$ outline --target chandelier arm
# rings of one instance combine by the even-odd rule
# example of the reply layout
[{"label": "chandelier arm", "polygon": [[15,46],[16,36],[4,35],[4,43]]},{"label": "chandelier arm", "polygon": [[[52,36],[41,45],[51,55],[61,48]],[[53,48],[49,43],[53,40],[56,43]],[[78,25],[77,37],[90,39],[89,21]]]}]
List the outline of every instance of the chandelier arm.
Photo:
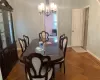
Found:
[{"label": "chandelier arm", "polygon": [[51,11],[49,12],[45,12],[45,15],[48,16],[52,13]]}]

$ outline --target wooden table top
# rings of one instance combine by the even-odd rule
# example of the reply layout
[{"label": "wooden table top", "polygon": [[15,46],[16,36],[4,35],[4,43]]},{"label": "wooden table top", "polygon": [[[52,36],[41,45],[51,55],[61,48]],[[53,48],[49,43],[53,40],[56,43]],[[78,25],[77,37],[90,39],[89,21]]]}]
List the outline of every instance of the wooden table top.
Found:
[{"label": "wooden table top", "polygon": [[[63,53],[59,48],[59,43],[55,43],[52,39],[48,42],[51,42],[53,44],[46,44],[45,47],[45,52],[44,56],[50,56],[52,61],[56,61],[62,59],[63,57]],[[21,61],[25,55],[26,56],[27,56],[31,54],[31,53],[35,53],[36,46],[37,47],[39,47],[39,39],[36,39],[32,40],[32,41],[29,45],[26,50],[23,54],[21,58]]]}]

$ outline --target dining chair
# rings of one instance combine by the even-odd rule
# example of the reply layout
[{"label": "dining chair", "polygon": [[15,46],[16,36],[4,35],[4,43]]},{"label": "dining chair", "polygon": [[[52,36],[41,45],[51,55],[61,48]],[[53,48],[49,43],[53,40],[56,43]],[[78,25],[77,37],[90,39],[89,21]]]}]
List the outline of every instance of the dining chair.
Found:
[{"label": "dining chair", "polygon": [[41,31],[43,32],[39,33],[39,41],[41,41],[45,42],[49,41],[49,33],[45,31]]},{"label": "dining chair", "polygon": [[23,54],[23,52],[25,52],[27,46],[26,45],[25,39],[18,38],[19,43]]},{"label": "dining chair", "polygon": [[65,72],[65,59],[67,48],[68,40],[68,38],[69,37],[65,36],[62,41],[62,43],[63,49],[62,49],[64,57],[60,60],[55,63],[55,65],[58,64],[60,65],[60,69],[63,63],[64,66],[64,74]]},{"label": "dining chair", "polygon": [[[49,62],[51,61],[51,60],[49,56],[44,56],[38,53],[34,53],[30,54],[28,57],[24,57],[25,63],[25,71],[27,80],[52,80],[53,74],[53,70],[54,70],[52,66],[52,64],[51,66]],[[46,59],[46,61],[43,60]]]},{"label": "dining chair", "polygon": [[28,48],[29,44],[29,37],[25,35],[23,35],[24,40],[25,38],[26,45]]},{"label": "dining chair", "polygon": [[59,47],[62,51],[63,47],[63,39],[65,36],[65,34],[62,34],[59,39]]}]

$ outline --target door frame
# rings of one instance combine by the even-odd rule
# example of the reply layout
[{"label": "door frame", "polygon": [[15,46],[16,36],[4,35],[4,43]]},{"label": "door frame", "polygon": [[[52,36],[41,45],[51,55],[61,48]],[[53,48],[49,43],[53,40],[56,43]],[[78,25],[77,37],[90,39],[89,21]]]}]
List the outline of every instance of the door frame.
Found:
[{"label": "door frame", "polygon": [[[84,39],[83,42],[84,40],[83,45],[83,49],[87,50],[87,46],[88,34],[88,27],[89,19],[89,15],[90,5],[87,6],[83,8],[84,10],[84,26],[87,26],[85,27],[84,28]],[[86,14],[85,10],[88,9],[88,16],[87,14],[88,18],[87,23],[86,20]]]},{"label": "door frame", "polygon": [[[85,35],[83,37],[84,40],[83,40],[83,46],[82,47],[83,47],[83,49],[87,50],[87,40],[88,40],[88,26],[87,26],[87,30],[85,30],[85,28],[83,27],[84,28],[84,33],[83,34]],[[84,8],[80,8],[80,9],[84,9],[84,10],[86,9],[89,8],[90,11],[90,5],[86,6]],[[72,31],[71,31],[71,46],[72,46]],[[83,18],[84,19],[84,25],[85,25],[85,17]],[[85,11],[84,11],[84,16],[85,16]],[[88,18],[88,22],[89,22],[89,18]],[[88,13],[88,16],[89,16],[89,13]],[[86,44],[85,44],[85,41],[86,41]],[[87,34],[84,34],[87,33]],[[87,32],[86,32],[87,31]],[[86,35],[86,36],[85,36]],[[85,37],[86,37],[86,38]],[[84,46],[85,45],[85,46]]]}]

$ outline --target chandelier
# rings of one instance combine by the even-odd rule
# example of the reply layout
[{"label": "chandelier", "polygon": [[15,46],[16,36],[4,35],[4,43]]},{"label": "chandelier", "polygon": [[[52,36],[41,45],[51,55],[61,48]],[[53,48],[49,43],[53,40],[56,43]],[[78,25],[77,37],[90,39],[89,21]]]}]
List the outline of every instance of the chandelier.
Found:
[{"label": "chandelier", "polygon": [[38,9],[40,14],[46,14],[44,15],[48,16],[52,13],[56,13],[57,11],[57,5],[54,3],[50,3],[49,0],[46,0],[46,3],[41,3],[38,5]]}]

